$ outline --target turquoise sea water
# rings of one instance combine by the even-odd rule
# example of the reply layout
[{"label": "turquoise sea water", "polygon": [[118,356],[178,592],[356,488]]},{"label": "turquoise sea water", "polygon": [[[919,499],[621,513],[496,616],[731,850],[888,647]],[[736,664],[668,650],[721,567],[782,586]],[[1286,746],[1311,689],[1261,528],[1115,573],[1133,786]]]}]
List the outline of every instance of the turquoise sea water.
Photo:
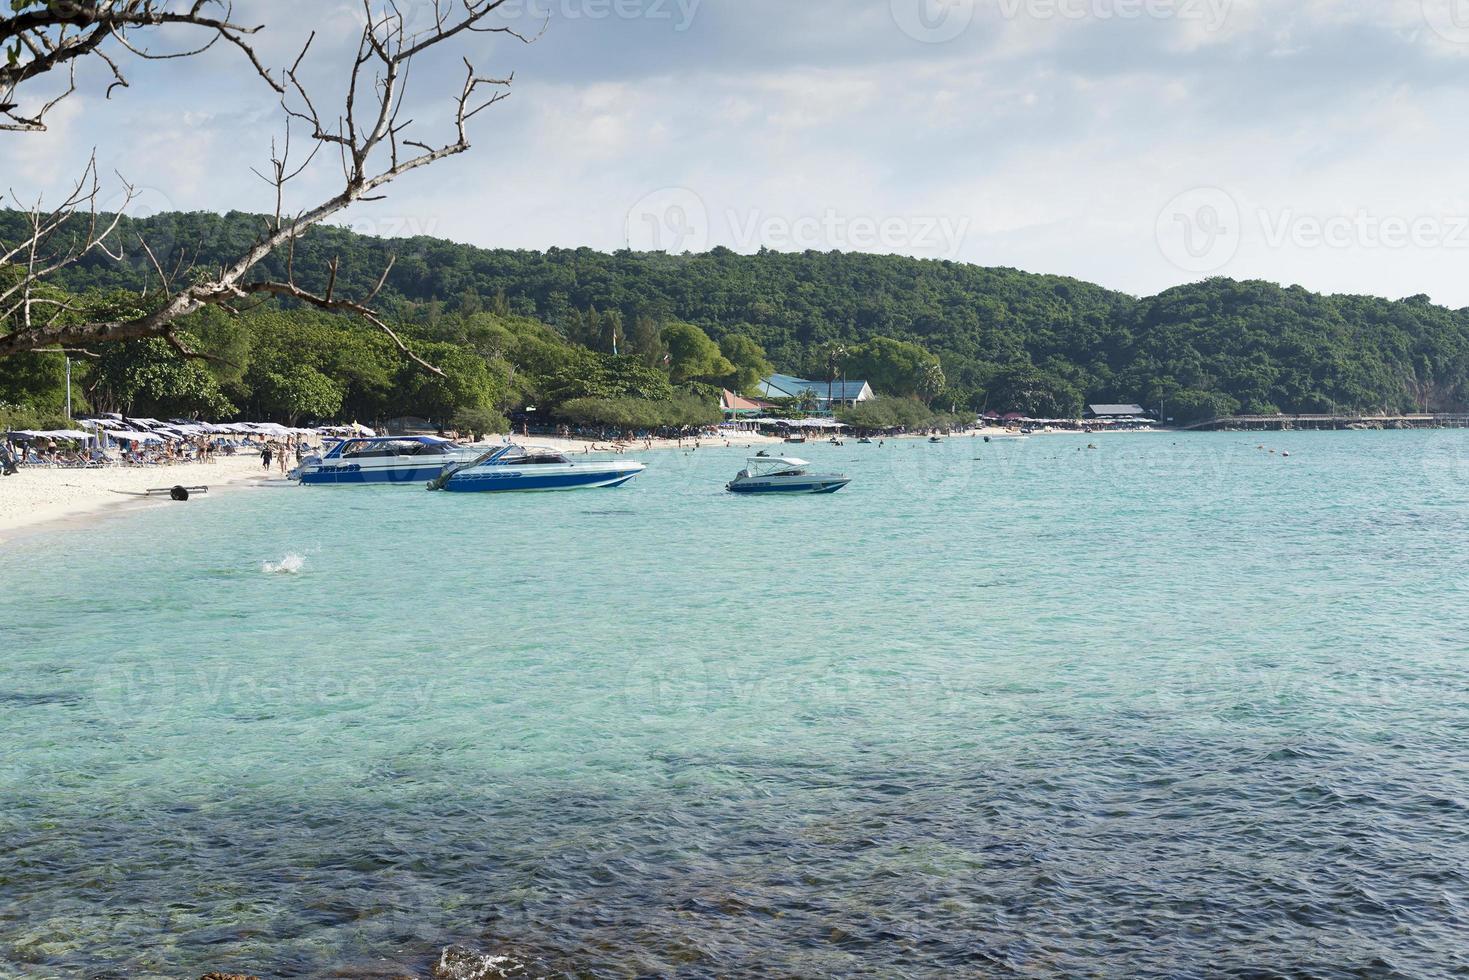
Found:
[{"label": "turquoise sea water", "polygon": [[[623,490],[524,496],[426,494],[415,489],[250,489],[0,545],[0,976],[187,978],[215,968],[278,977],[421,975],[449,943],[513,957],[538,974],[597,976],[1452,976],[1469,968],[1469,432],[1180,436],[1056,437],[1003,446],[971,440],[801,447],[801,454],[855,477],[842,494],[808,499],[737,498],[721,491],[746,453],[726,448],[644,454],[650,470]],[[263,570],[291,553],[305,558],[297,575]]]}]

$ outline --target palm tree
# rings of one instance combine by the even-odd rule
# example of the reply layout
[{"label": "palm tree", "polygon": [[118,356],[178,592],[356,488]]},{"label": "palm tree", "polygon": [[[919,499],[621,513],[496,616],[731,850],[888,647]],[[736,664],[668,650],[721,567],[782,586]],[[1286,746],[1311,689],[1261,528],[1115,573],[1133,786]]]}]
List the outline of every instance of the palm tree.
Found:
[{"label": "palm tree", "polygon": [[832,411],[832,385],[840,370],[843,370],[843,378],[845,382],[843,364],[848,352],[845,347],[839,343],[831,345],[828,349],[826,362],[828,385],[828,411]]},{"label": "palm tree", "polygon": [[946,378],[939,363],[935,362],[925,367],[919,381],[919,391],[926,404],[932,402],[933,398],[942,391],[946,384]]}]

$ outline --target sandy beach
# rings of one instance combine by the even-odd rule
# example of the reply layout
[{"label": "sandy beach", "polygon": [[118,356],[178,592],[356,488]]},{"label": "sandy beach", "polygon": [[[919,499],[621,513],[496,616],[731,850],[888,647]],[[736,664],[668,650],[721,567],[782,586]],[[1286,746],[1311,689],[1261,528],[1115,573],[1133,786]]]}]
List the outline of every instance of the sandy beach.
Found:
[{"label": "sandy beach", "polygon": [[98,469],[70,469],[23,467],[14,475],[0,479],[0,542],[41,525],[131,507],[172,505],[166,494],[148,498],[138,495],[149,489],[179,485],[209,487],[211,491],[266,478],[258,455],[242,455],[217,458],[209,463],[187,463],[150,467],[110,467]]},{"label": "sandy beach", "polygon": [[[86,469],[23,468],[16,475],[0,479],[0,543],[45,525],[93,517],[111,511],[173,504],[166,496],[140,497],[145,490],[180,485],[209,487],[212,492],[279,476],[275,469],[266,474],[257,455],[250,455],[219,457],[208,463],[182,463],[169,466]],[[534,435],[514,438],[523,443],[554,448],[569,455],[602,454],[619,451],[617,443]],[[781,438],[753,433],[742,433],[731,438],[721,436],[697,440],[701,447],[767,448],[785,444]],[[695,440],[656,439],[619,444],[627,455],[660,450],[693,449]],[[977,430],[950,438],[979,437],[1004,433],[1002,428]],[[884,438],[926,438],[917,434]],[[791,452],[799,454],[800,444],[791,447]],[[500,441],[496,439],[481,444],[487,446]],[[824,441],[823,437],[813,437],[812,442]]]},{"label": "sandy beach", "polygon": [[[0,478],[0,543],[49,524],[85,519],[120,510],[173,505],[166,495],[141,496],[145,490],[181,485],[210,487],[210,493],[280,476],[274,468],[267,475],[257,454],[217,458],[208,463],[183,463],[165,466],[82,469],[24,467],[14,476]],[[615,443],[536,436],[518,441],[555,448],[569,455],[616,452]],[[702,439],[703,446],[762,446],[781,443],[777,438],[743,433],[736,439]],[[690,438],[681,444],[676,440],[652,440],[651,450],[692,448],[695,443]],[[643,442],[625,444],[628,455],[648,450]]]}]

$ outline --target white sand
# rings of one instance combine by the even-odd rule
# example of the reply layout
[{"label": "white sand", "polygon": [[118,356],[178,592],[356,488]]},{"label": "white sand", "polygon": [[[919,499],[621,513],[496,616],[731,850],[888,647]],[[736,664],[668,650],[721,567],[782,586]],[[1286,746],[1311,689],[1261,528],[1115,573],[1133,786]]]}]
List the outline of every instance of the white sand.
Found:
[{"label": "white sand", "polygon": [[[149,498],[137,496],[144,490],[176,486],[208,486],[213,491],[234,485],[281,477],[275,465],[266,473],[257,454],[221,457],[207,464],[191,463],[150,467],[111,467],[99,469],[63,469],[27,466],[11,477],[0,477],[0,543],[42,525],[88,518],[113,510],[174,504],[165,494]],[[615,450],[613,443],[533,436],[522,440],[526,444],[553,447],[570,455],[578,455],[589,449],[600,454]],[[734,446],[752,446],[779,443],[778,439],[750,434],[729,441]],[[653,449],[679,449],[677,440],[653,440]],[[629,456],[644,450],[644,442],[625,444]],[[724,446],[726,439],[701,439],[702,446]],[[692,448],[693,440],[684,440],[683,448]]]},{"label": "white sand", "polygon": [[[137,494],[148,489],[179,485],[217,488],[266,477],[259,455],[245,455],[217,458],[209,463],[191,463],[151,467],[111,467],[100,469],[58,469],[26,466],[15,475],[0,478],[0,542],[34,526],[144,502]],[[172,504],[166,495],[160,495],[155,503]]]},{"label": "white sand", "polygon": [[[147,489],[175,486],[209,486],[212,490],[280,476],[275,466],[267,475],[257,454],[218,458],[207,464],[192,463],[153,467],[115,467],[87,470],[23,467],[16,476],[0,477],[0,542],[40,525],[90,516],[125,507],[168,505],[172,503],[164,494],[149,500],[135,495]],[[588,451],[604,453],[616,450],[613,443],[532,435],[528,438],[511,437],[526,444],[550,447],[574,455]],[[701,438],[701,447],[757,448],[783,444],[780,438],[743,432],[735,437]],[[692,449],[694,440],[686,439],[681,446],[676,440],[653,440],[652,449]],[[628,456],[646,451],[644,442],[623,443]],[[1003,429],[996,428],[973,431],[973,437],[1003,433]],[[812,442],[830,437],[813,435]]]}]

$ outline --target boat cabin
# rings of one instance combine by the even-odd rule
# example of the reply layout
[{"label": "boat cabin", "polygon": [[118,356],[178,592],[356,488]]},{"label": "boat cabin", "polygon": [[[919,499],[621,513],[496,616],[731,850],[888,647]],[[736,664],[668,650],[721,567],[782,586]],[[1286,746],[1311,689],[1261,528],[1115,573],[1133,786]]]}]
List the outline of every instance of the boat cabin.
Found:
[{"label": "boat cabin", "polygon": [[346,459],[354,460],[409,457],[430,457],[447,455],[461,448],[449,440],[428,436],[413,436],[409,437],[379,437],[347,439],[331,449],[324,458],[329,460]]},{"label": "boat cabin", "polygon": [[799,476],[807,474],[806,467],[812,465],[807,461],[792,457],[755,456],[747,458],[747,468],[740,473],[738,478],[781,476]]}]

